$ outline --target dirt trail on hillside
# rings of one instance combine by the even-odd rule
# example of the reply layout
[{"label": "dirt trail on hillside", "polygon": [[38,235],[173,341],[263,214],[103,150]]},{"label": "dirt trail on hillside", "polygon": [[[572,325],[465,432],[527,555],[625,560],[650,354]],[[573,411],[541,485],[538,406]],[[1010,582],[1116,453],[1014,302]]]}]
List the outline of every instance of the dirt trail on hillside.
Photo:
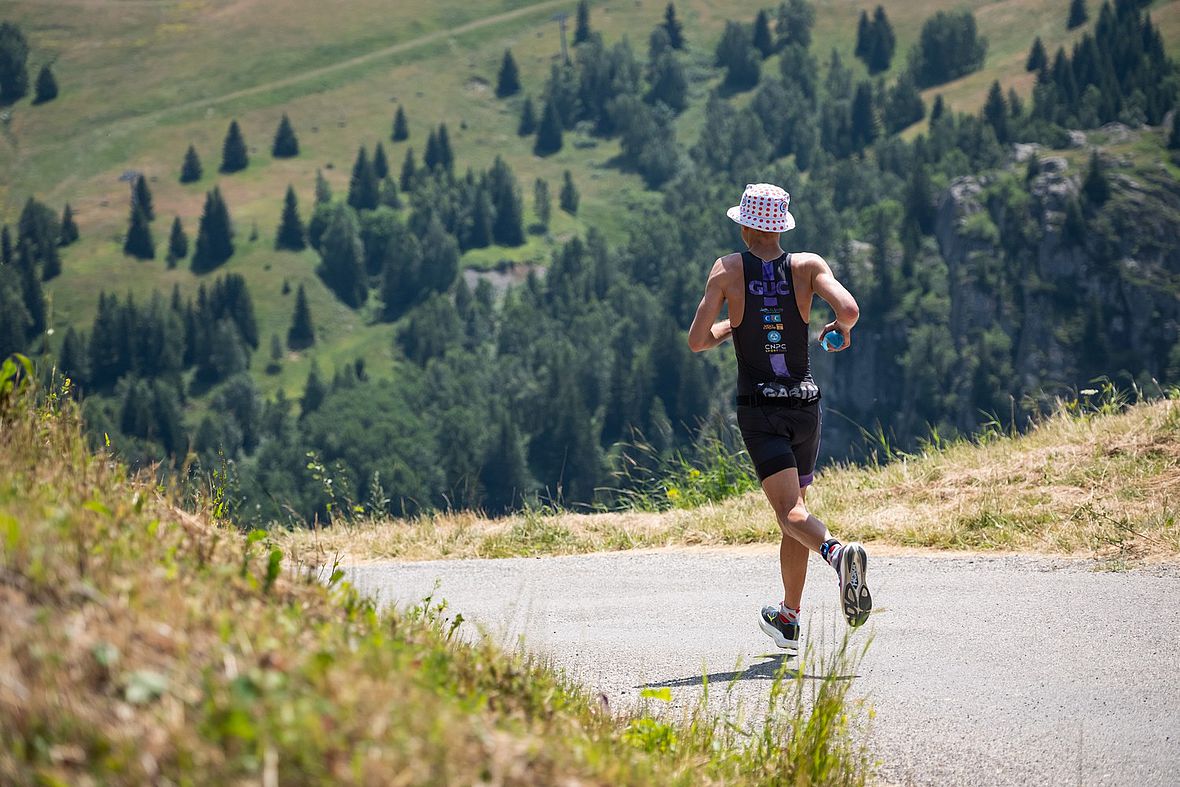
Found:
[{"label": "dirt trail on hillside", "polygon": [[[902,784],[1081,784],[1174,785],[1180,783],[1180,638],[1180,566],[1162,564],[1135,571],[1104,573],[1089,561],[1057,557],[878,555],[870,564],[870,581],[878,609],[853,641],[873,640],[854,680],[854,695],[867,698],[876,712],[868,741],[886,782]],[[464,630],[474,637],[480,628],[505,642],[545,654],[588,688],[604,692],[613,708],[634,704],[644,686],[671,688],[674,713],[700,699],[702,676],[708,675],[710,701],[719,712],[762,713],[772,677],[783,659],[755,623],[759,607],[777,596],[777,560],[764,550],[668,550],[548,558],[368,564],[351,568],[353,583],[387,601],[412,604],[431,594],[465,617]],[[844,631],[832,570],[814,558],[802,612],[811,641],[827,648]]]}]

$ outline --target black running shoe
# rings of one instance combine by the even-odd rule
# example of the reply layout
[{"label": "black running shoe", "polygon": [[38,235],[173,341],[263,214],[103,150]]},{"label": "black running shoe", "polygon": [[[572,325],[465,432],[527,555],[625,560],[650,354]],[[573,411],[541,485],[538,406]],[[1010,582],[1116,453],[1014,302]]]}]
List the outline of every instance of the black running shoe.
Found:
[{"label": "black running shoe", "polygon": [[798,653],[800,624],[785,622],[779,614],[779,607],[771,605],[762,608],[759,618],[759,625],[764,632],[773,639],[777,646],[792,652]]},{"label": "black running shoe", "polygon": [[851,542],[843,547],[838,559],[838,570],[840,583],[842,607],[848,623],[851,627],[858,627],[865,623],[872,609],[872,599],[867,583],[867,555],[863,546],[858,542]]}]

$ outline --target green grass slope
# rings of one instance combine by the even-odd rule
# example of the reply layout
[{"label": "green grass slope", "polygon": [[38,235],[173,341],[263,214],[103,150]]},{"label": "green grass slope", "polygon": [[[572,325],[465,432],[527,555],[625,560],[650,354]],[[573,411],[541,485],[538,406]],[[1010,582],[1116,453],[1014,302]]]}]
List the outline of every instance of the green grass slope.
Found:
[{"label": "green grass slope", "polygon": [[[195,514],[150,478],[136,479],[109,457],[89,453],[70,397],[34,397],[11,390],[12,362],[0,369],[0,654],[0,783],[7,785],[114,784],[755,784],[863,784],[870,773],[858,732],[863,713],[845,700],[847,662],[810,666],[832,677],[814,683],[789,673],[780,676],[766,723],[742,730],[700,710],[678,719],[655,713],[612,713],[605,703],[528,657],[504,652],[488,641],[465,645],[453,634],[459,622],[436,601],[413,610],[381,611],[334,575],[328,583],[287,560],[261,532],[247,536],[217,517],[217,499],[199,501]],[[652,694],[653,705],[668,697],[666,689]]]},{"label": "green grass slope", "polygon": [[[55,206],[72,203],[84,239],[65,253],[64,274],[49,287],[54,325],[90,325],[99,289],[143,295],[178,284],[189,295],[199,281],[185,270],[166,271],[162,260],[142,264],[121,255],[121,238],[127,224],[127,186],[118,176],[129,168],[148,174],[159,214],[153,232],[162,248],[172,216],[181,216],[192,238],[206,189],[220,183],[236,223],[240,250],[223,270],[242,273],[250,283],[264,343],[271,334],[286,335],[294,297],[281,295],[282,281],[306,285],[322,339],[315,349],[288,359],[280,376],[268,379],[254,363],[263,390],[297,392],[313,356],[323,356],[326,366],[363,356],[377,375],[389,368],[391,327],[368,325],[366,319],[339,304],[314,276],[315,254],[275,253],[271,244],[287,183],[295,185],[305,220],[310,210],[315,170],[322,167],[338,193],[344,191],[357,146],[384,140],[394,171],[411,145],[420,157],[428,130],[447,122],[460,167],[486,168],[497,154],[505,157],[521,182],[529,208],[533,179],[545,177],[555,195],[564,169],[572,170],[583,197],[577,218],[555,210],[551,231],[515,249],[493,248],[468,253],[465,264],[484,268],[501,260],[542,263],[558,242],[593,225],[615,241],[625,236],[631,212],[650,197],[638,177],[610,167],[618,142],[571,133],[561,153],[543,160],[532,155],[531,140],[515,136],[520,99],[496,100],[492,91],[502,50],[511,46],[520,65],[525,92],[537,97],[560,48],[554,12],[574,10],[575,2],[503,0],[485,3],[356,0],[343,8],[310,0],[202,0],[180,3],[105,3],[83,0],[51,5],[37,0],[0,0],[0,17],[21,23],[32,43],[31,70],[52,59],[62,95],[43,107],[18,102],[0,131],[0,220],[12,222],[30,193]],[[937,10],[971,6],[990,45],[984,70],[937,89],[958,110],[976,109],[994,78],[1026,95],[1032,80],[1022,67],[1031,40],[1039,33],[1051,52],[1082,34],[1065,30],[1066,3],[1055,0],[1012,0],[966,3],[939,0],[926,4],[884,2],[899,39],[892,72],[899,71],[923,21]],[[680,143],[692,144],[702,121],[703,98],[718,80],[709,72],[714,44],[728,18],[752,19],[755,9],[715,0],[682,0],[677,6],[690,46],[693,104],[677,123]],[[639,58],[645,58],[648,32],[662,19],[665,0],[607,0],[592,3],[592,25],[610,45],[627,35]],[[876,3],[818,3],[813,51],[822,63],[833,46],[863,75],[863,66],[852,57],[858,13]],[[242,124],[252,157],[249,170],[230,176],[217,176],[222,137],[232,117]],[[277,162],[268,155],[273,132],[282,111],[290,113],[303,146],[300,158]],[[176,176],[187,144],[195,143],[207,171],[202,182],[182,187]],[[1180,0],[1153,3],[1152,12],[1169,42],[1180,40]],[[388,139],[393,113],[403,103],[410,121],[411,140],[394,144]]]}]

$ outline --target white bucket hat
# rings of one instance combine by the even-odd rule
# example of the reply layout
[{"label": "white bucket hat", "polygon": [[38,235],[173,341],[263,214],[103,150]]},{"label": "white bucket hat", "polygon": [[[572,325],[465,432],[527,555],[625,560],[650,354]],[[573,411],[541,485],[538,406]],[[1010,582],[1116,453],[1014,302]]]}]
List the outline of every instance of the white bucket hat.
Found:
[{"label": "white bucket hat", "polygon": [[746,185],[740,204],[727,210],[727,216],[738,224],[762,231],[778,233],[789,231],[795,227],[795,220],[789,209],[790,196],[784,189],[772,184],[761,183]]}]

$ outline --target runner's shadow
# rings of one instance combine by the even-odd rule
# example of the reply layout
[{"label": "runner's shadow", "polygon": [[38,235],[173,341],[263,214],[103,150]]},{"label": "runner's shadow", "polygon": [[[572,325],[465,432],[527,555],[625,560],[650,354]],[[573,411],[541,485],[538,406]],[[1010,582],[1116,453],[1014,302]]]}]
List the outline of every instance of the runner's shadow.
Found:
[{"label": "runner's shadow", "polygon": [[[672,688],[704,685],[706,679],[710,684],[754,680],[773,681],[781,672],[783,679],[794,679],[800,675],[797,669],[784,668],[785,663],[791,656],[787,654],[764,654],[759,657],[766,660],[741,670],[698,675],[646,683],[635,688]],[[803,678],[809,680],[824,680],[830,676],[808,674],[804,673]],[[833,678],[839,680],[852,680],[860,675],[838,675]]]}]

